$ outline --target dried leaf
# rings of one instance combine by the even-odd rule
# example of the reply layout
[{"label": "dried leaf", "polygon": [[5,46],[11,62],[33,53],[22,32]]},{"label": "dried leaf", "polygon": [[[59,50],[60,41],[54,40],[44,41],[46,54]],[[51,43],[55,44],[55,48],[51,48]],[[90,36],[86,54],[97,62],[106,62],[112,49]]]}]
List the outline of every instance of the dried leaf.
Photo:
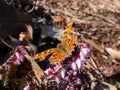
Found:
[{"label": "dried leaf", "polygon": [[32,67],[33,71],[34,71],[35,75],[39,82],[41,82],[41,79],[44,75],[43,71],[41,69],[39,65],[38,67],[38,65],[33,59],[31,63]]},{"label": "dried leaf", "polygon": [[66,21],[64,20],[66,19],[61,16],[52,16],[53,22],[55,23],[62,22]]},{"label": "dried leaf", "polygon": [[[120,59],[120,51],[115,50],[111,48],[105,48],[105,49],[110,55],[111,57],[112,55],[112,58],[116,59]],[[120,61],[120,60],[119,60],[119,61]]]},{"label": "dried leaf", "polygon": [[43,71],[41,69],[37,63],[35,61],[33,57],[29,56],[29,55],[26,51],[26,57],[31,64],[32,68],[32,69],[38,81],[41,82],[41,79],[44,75]]},{"label": "dried leaf", "polygon": [[113,85],[110,84],[106,82],[103,82],[101,83],[109,87],[109,90],[117,90],[117,88]]},{"label": "dried leaf", "polygon": [[[33,30],[31,26],[32,25],[25,25],[27,30],[26,32],[21,32],[19,36],[22,34],[26,36],[23,38],[23,40],[27,41],[31,41],[33,38]],[[21,38],[20,36],[19,39]]]}]

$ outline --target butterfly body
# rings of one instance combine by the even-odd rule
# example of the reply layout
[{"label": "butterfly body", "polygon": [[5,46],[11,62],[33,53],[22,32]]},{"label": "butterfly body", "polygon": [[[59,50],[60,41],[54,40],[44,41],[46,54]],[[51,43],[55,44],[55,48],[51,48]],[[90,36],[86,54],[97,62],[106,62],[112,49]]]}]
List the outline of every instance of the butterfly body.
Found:
[{"label": "butterfly body", "polygon": [[58,44],[57,47],[57,49],[61,50],[62,52],[67,53],[67,51],[64,45],[60,44]]},{"label": "butterfly body", "polygon": [[74,49],[76,40],[76,36],[70,35],[73,31],[72,26],[71,28],[71,24],[68,24],[67,28],[66,28],[63,37],[62,35],[61,43],[57,45],[57,47],[56,48],[52,48],[44,51],[40,53],[35,55],[34,57],[36,58],[34,59],[39,58],[40,60],[44,60],[48,55],[52,54],[49,59],[50,62],[52,63],[65,60],[65,58],[69,57]]}]

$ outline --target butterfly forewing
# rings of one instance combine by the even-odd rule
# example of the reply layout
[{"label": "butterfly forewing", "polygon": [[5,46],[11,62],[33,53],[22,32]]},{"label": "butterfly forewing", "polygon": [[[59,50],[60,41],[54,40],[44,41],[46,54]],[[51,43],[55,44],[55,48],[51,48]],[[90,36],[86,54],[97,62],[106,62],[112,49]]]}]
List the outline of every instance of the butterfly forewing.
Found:
[{"label": "butterfly forewing", "polygon": [[71,53],[74,49],[76,40],[76,36],[72,36],[69,40],[68,38],[68,41],[65,45],[65,47],[69,54],[71,54]]},{"label": "butterfly forewing", "polygon": [[72,33],[73,31],[71,24],[68,24],[66,29],[65,30],[64,35],[62,37],[61,42],[64,43],[68,40],[67,39],[68,35]]}]

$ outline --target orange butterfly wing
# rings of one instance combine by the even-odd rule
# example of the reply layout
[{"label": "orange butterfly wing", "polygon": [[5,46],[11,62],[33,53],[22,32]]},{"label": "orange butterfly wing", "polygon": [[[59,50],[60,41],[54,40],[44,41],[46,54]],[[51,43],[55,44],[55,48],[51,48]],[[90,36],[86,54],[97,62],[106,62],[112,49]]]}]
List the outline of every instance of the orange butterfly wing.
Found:
[{"label": "orange butterfly wing", "polygon": [[54,53],[57,49],[58,48],[52,48],[47,50],[46,50],[40,53],[35,55],[34,58],[37,59],[43,60],[50,54]]},{"label": "orange butterfly wing", "polygon": [[67,41],[67,38],[69,34],[73,32],[72,25],[70,24],[68,24],[66,29],[65,30],[64,35],[62,37],[61,42],[64,43]]},{"label": "orange butterfly wing", "polygon": [[66,42],[65,47],[68,53],[71,54],[71,53],[74,49],[77,37],[76,36],[72,36],[69,40],[68,38],[67,44]]},{"label": "orange butterfly wing", "polygon": [[61,50],[58,49],[55,53],[53,53],[51,57],[49,59],[50,62],[52,63],[64,60],[66,58],[67,54]]}]

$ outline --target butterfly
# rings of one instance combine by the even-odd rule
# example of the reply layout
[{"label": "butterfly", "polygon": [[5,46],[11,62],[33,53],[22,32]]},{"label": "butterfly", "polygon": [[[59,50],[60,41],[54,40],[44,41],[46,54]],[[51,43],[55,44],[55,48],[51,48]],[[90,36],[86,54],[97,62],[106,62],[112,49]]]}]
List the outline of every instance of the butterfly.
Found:
[{"label": "butterfly", "polygon": [[65,60],[65,58],[69,57],[72,53],[72,52],[74,49],[76,40],[76,36],[71,34],[73,31],[74,33],[72,26],[71,22],[70,24],[69,22],[68,24],[61,39],[61,43],[57,44],[57,47],[56,48],[52,48],[44,51],[35,55],[34,58],[36,59],[45,60],[45,59],[48,55],[52,54],[49,59],[50,63],[58,62],[59,60],[59,62]]}]

